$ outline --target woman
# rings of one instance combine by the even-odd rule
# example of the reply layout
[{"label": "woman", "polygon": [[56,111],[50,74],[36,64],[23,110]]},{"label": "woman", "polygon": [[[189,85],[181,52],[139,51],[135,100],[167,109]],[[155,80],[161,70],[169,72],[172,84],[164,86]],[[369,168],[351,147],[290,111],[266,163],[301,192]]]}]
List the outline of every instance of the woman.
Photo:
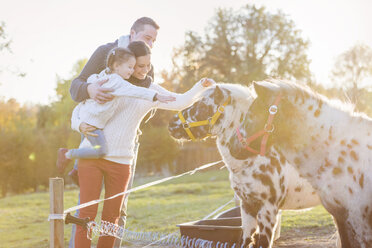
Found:
[{"label": "woman", "polygon": [[[176,101],[165,103],[155,101],[151,102],[140,99],[130,98],[116,98],[112,101],[118,101],[118,106],[113,116],[107,123],[103,130],[107,144],[107,155],[102,159],[83,159],[79,160],[78,170],[80,189],[80,201],[83,203],[99,198],[103,179],[105,183],[105,198],[109,197],[118,193],[125,191],[130,177],[130,165],[134,158],[134,148],[136,133],[142,120],[149,111],[156,109],[181,110],[191,105],[203,91],[215,83],[211,80],[207,79],[203,79],[194,85],[190,90],[183,94],[173,93],[154,83],[147,75],[151,67],[151,53],[149,47],[143,43],[142,47],[133,52],[142,56],[136,56],[136,64],[132,75],[133,79],[128,81],[134,84],[154,90],[163,95],[173,96]],[[102,220],[115,223],[119,216],[123,197],[118,197],[110,200],[105,201],[102,213]],[[77,226],[75,241],[75,247],[90,247],[91,240],[87,239],[86,232],[81,226]],[[93,221],[97,213],[97,205],[93,205],[85,208],[80,209],[79,217],[84,218],[88,217]],[[99,238],[97,247],[112,247],[115,238],[110,236],[104,236]],[[88,134],[95,128],[84,123],[80,123],[78,131]],[[79,147],[89,147],[90,143],[85,139]],[[79,121],[77,116],[72,116],[72,126]]]}]

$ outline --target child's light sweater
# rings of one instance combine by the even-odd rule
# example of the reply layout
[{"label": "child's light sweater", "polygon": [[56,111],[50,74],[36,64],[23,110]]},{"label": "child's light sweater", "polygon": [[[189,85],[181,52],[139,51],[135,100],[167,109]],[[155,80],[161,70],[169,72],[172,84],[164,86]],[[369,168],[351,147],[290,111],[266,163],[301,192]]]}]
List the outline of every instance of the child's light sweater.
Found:
[{"label": "child's light sweater", "polygon": [[[160,94],[173,96],[177,99],[173,102],[163,103],[156,101],[154,102],[136,98],[117,97],[112,100],[115,109],[113,110],[112,117],[107,122],[103,130],[107,143],[108,152],[104,159],[123,164],[131,164],[134,157],[134,149],[136,133],[142,120],[148,112],[154,109],[181,110],[190,106],[195,102],[203,91],[208,88],[203,87],[201,82],[199,81],[188,91],[183,94],[179,94],[171,92],[156,84],[152,83],[149,89],[157,92]],[[72,117],[72,126],[74,130],[79,131],[79,126],[82,121],[79,118],[76,111],[74,111]],[[91,146],[88,140],[84,139],[79,148],[86,147],[91,147]]]},{"label": "child's light sweater", "polygon": [[[73,115],[79,116],[80,122],[76,122],[72,122],[72,125],[79,125],[77,126],[71,126],[74,130],[78,129],[81,122],[84,122],[100,129],[103,129],[107,122],[113,115],[118,106],[119,101],[110,101],[103,104],[98,103],[92,99],[87,99],[76,106],[73,111]],[[88,78],[87,83],[93,83],[104,80],[108,79],[108,81],[102,86],[106,88],[110,88],[114,90],[111,94],[117,97],[124,97],[137,98],[149,101],[153,101],[156,91],[148,88],[140,87],[134,85],[123,79],[122,77],[115,73],[109,74],[106,73],[106,70],[104,70],[99,74],[93,74]]]}]

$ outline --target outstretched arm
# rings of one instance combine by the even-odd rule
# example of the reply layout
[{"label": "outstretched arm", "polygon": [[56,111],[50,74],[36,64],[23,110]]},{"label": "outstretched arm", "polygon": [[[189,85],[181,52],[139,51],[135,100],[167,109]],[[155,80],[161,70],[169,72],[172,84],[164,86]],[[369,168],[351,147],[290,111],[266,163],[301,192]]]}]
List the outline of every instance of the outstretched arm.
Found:
[{"label": "outstretched arm", "polygon": [[[106,78],[108,81],[104,86],[113,90],[112,95],[115,96],[121,96],[131,98],[136,98],[144,100],[151,101],[151,102],[156,100],[161,102],[165,102],[174,101],[174,97],[159,94],[157,91],[144,87],[137,86],[124,79],[116,73],[110,74],[106,74],[105,69],[99,74],[95,74],[91,75],[88,79],[88,83],[96,83],[97,81],[101,81]],[[151,84],[150,78],[148,78]],[[104,105],[108,103],[104,103]]]},{"label": "outstretched arm", "polygon": [[153,101],[155,96],[158,93],[155,90],[148,88],[136,86],[123,79],[118,75],[116,74],[111,74],[111,79],[108,83],[109,87],[113,89],[114,90],[111,94],[115,96],[121,96],[133,98],[137,98],[149,101]]},{"label": "outstretched arm", "polygon": [[194,85],[190,90],[182,94],[171,92],[167,90],[159,85],[156,84],[152,84],[150,88],[151,88],[159,92],[160,94],[167,95],[171,96],[175,98],[175,101],[164,103],[159,102],[156,106],[157,108],[169,110],[174,110],[178,111],[188,107],[194,103],[203,92],[211,86],[215,84],[215,82],[211,79],[202,79]]}]

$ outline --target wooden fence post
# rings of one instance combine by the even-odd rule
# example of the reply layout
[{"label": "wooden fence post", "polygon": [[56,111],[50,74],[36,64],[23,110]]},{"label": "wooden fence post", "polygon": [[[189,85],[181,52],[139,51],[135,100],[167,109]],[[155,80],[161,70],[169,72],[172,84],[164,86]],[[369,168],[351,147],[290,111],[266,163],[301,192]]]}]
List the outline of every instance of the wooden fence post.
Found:
[{"label": "wooden fence post", "polygon": [[[50,214],[55,216],[56,215],[62,215],[64,210],[63,195],[64,187],[64,183],[62,178],[49,178],[50,204]],[[50,218],[50,248],[64,248],[64,219],[56,219]]]}]

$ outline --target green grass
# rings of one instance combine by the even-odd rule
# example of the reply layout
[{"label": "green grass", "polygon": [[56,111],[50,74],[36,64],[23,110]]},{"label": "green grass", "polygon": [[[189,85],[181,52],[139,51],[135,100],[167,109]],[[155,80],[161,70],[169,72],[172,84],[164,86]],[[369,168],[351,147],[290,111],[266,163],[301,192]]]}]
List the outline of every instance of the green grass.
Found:
[{"label": "green grass", "polygon": [[[128,209],[128,222],[127,227],[131,230],[139,230],[147,232],[154,232],[167,233],[178,231],[177,224],[201,219],[225,203],[232,199],[233,193],[230,187],[227,170],[215,170],[217,171],[201,172],[174,180],[143,190],[131,194]],[[48,192],[11,196],[0,200],[0,246],[5,248],[10,247],[49,247],[49,224],[47,220],[49,213],[49,197]],[[332,220],[329,214],[321,207],[317,207],[311,210],[301,212],[285,211],[282,220],[282,231],[285,232],[294,227],[305,226],[314,227],[328,225],[332,225]],[[64,197],[65,209],[76,205],[78,194],[78,189],[66,189]],[[66,248],[70,237],[71,225],[65,225],[65,240]],[[136,186],[159,178],[147,178],[145,179],[136,179]],[[233,207],[233,203],[226,208]]]},{"label": "green grass", "polygon": [[322,206],[318,206],[312,209],[301,211],[284,211],[282,217],[282,223],[281,227],[283,232],[289,231],[291,229],[297,227],[316,227],[333,226],[333,220],[330,214]]}]

